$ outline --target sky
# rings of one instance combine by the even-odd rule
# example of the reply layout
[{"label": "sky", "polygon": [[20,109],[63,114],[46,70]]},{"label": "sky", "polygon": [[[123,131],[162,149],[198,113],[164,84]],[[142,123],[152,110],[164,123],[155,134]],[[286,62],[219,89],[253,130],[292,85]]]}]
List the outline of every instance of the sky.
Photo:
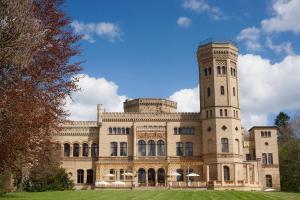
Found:
[{"label": "sky", "polygon": [[197,46],[207,38],[228,39],[235,41],[239,49],[238,72],[242,120],[243,126],[247,128],[256,125],[272,125],[275,117],[279,111],[284,111],[292,116],[300,112],[300,22],[300,0],[232,0],[228,1],[214,0],[107,0],[74,1],[67,0],[62,9],[70,16],[73,21],[71,25],[75,33],[82,34],[83,38],[80,42],[82,54],[71,60],[83,60],[84,70],[80,73],[81,78],[79,84],[81,91],[72,94],[72,100],[67,100],[66,108],[70,113],[70,119],[77,120],[96,120],[96,104],[102,103],[107,111],[122,112],[123,101],[127,99],[149,97],[170,99],[178,102],[178,112],[199,112],[199,100],[198,67],[196,57]]}]

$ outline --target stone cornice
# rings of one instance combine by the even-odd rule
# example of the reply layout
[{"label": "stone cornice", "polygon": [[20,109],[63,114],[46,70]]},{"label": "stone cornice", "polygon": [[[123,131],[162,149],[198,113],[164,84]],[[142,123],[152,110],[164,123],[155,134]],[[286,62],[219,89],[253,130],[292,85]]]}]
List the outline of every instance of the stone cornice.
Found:
[{"label": "stone cornice", "polygon": [[98,127],[97,121],[67,121],[63,122],[61,125],[60,123],[60,127],[73,127],[71,128],[76,127]]},{"label": "stone cornice", "polygon": [[138,121],[188,121],[200,121],[201,117],[200,112],[194,113],[183,113],[185,112],[179,113],[136,113],[116,112],[104,112],[102,118],[103,116],[103,122],[116,122],[131,121],[129,122]]}]

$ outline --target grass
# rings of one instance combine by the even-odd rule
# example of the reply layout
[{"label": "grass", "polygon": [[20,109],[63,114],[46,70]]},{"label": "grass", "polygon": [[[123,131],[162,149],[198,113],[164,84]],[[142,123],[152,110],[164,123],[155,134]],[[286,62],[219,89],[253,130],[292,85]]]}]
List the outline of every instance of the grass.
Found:
[{"label": "grass", "polygon": [[0,198],[0,200],[101,200],[105,199],[114,200],[140,200],[144,199],[163,200],[175,200],[179,199],[188,200],[192,199],[203,200],[269,200],[269,199],[273,200],[300,200],[300,193],[272,192],[250,192],[228,191],[208,191],[186,190],[120,190],[100,190],[96,191],[92,190],[86,190],[84,191],[63,191],[41,192],[32,193],[24,192],[19,192],[11,193],[7,194]]}]

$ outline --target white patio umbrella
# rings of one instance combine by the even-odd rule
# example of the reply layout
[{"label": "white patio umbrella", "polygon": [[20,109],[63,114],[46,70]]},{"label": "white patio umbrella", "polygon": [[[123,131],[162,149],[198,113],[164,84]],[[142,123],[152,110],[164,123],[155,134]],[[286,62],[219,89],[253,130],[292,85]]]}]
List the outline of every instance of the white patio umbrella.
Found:
[{"label": "white patio umbrella", "polygon": [[174,172],[169,175],[171,176],[181,176],[181,174],[176,172]]},{"label": "white patio umbrella", "polygon": [[113,174],[108,174],[105,176],[111,177],[115,177],[115,175]]},{"label": "white patio umbrella", "polygon": [[116,181],[114,182],[113,183],[113,184],[118,185],[125,185],[125,182],[120,181]]},{"label": "white patio umbrella", "polygon": [[201,175],[195,173],[191,173],[185,176],[192,177],[197,177]]},{"label": "white patio umbrella", "polygon": [[101,185],[107,185],[111,184],[105,181],[100,181],[95,183],[96,186]]}]

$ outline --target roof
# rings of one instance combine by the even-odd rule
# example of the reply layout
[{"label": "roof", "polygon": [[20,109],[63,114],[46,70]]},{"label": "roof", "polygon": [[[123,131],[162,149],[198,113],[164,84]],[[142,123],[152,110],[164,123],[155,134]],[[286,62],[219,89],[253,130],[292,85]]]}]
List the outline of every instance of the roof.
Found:
[{"label": "roof", "polygon": [[276,126],[254,126],[252,127],[248,130],[249,132],[254,129],[278,129],[278,127]]},{"label": "roof", "polygon": [[228,43],[233,45],[237,47],[236,41],[235,43],[233,40],[229,39],[221,39],[213,38],[209,38],[207,39],[206,39],[202,41],[199,43],[199,47],[205,46],[209,44],[228,44]]}]

